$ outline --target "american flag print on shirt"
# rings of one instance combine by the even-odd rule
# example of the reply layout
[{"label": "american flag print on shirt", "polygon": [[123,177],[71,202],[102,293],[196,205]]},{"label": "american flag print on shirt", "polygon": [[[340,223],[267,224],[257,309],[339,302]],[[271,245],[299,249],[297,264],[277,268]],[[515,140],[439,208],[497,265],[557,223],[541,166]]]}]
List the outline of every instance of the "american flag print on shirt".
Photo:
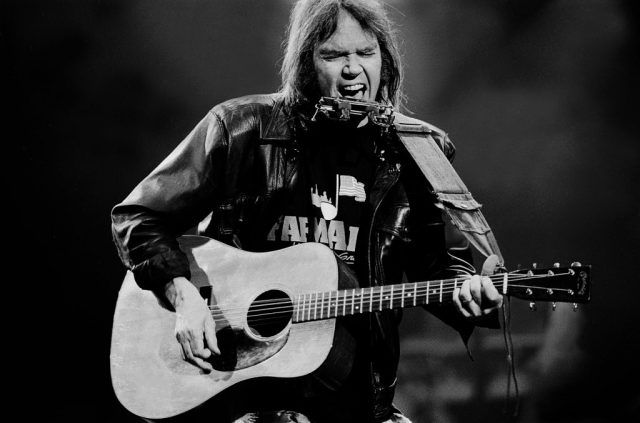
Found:
[{"label": "american flag print on shirt", "polygon": [[347,175],[340,175],[340,181],[338,195],[341,196],[347,196],[354,197],[355,201],[359,202],[363,202],[366,200],[365,185],[362,183],[357,181],[355,177]]}]

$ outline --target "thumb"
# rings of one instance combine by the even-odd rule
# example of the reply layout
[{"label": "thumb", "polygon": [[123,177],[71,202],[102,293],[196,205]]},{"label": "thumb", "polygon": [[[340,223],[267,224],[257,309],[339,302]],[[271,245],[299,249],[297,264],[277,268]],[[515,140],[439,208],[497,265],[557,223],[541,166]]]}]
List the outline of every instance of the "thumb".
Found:
[{"label": "thumb", "polygon": [[484,263],[482,267],[481,275],[484,276],[488,276],[493,275],[499,266],[500,262],[500,260],[498,256],[494,254],[493,254],[489,256],[488,256]]}]

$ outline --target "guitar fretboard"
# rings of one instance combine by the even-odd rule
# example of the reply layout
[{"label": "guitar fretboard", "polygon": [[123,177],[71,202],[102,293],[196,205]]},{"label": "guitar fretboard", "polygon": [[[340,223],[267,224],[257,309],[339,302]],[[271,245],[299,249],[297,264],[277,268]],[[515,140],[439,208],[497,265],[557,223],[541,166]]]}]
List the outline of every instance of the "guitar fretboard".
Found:
[{"label": "guitar fretboard", "polygon": [[454,289],[460,286],[464,280],[463,278],[380,286],[365,288],[310,293],[297,296],[294,306],[293,323],[332,318],[399,308],[404,308],[443,302],[451,300]]},{"label": "guitar fretboard", "polygon": [[[451,301],[454,290],[462,285],[467,278],[463,276],[456,278],[362,288],[309,293],[298,295],[293,302],[293,323],[326,319],[393,309],[412,307]],[[506,273],[489,276],[494,285],[502,294],[530,300],[570,302],[589,302],[589,267],[582,267],[530,270],[525,273]]]}]

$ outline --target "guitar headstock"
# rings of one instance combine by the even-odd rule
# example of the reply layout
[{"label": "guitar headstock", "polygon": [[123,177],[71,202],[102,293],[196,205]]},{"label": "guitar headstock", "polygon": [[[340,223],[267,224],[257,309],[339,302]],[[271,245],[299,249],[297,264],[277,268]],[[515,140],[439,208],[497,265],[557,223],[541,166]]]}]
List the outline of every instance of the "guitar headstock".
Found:
[{"label": "guitar headstock", "polygon": [[539,268],[535,266],[529,269],[520,269],[509,273],[507,294],[522,299],[533,301],[543,301],[585,303],[590,301],[591,276],[591,266],[574,263],[566,267],[561,267],[557,264],[550,268]]}]

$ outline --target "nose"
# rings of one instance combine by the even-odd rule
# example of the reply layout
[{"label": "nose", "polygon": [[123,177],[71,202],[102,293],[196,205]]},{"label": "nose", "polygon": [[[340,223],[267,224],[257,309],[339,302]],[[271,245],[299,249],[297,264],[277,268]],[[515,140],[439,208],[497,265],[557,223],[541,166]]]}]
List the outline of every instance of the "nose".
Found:
[{"label": "nose", "polygon": [[357,76],[363,72],[363,67],[356,58],[349,57],[343,68],[342,72],[344,77],[349,79],[353,78]]}]

